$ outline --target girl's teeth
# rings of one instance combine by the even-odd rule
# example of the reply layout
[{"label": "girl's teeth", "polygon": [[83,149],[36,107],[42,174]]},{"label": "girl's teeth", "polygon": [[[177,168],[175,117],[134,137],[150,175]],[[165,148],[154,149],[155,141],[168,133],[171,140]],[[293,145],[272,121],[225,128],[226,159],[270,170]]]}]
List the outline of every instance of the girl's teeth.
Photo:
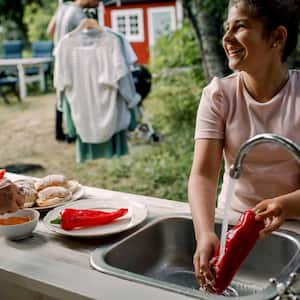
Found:
[{"label": "girl's teeth", "polygon": [[237,54],[241,52],[243,50],[236,50],[234,51],[229,51],[229,55],[232,56]]}]

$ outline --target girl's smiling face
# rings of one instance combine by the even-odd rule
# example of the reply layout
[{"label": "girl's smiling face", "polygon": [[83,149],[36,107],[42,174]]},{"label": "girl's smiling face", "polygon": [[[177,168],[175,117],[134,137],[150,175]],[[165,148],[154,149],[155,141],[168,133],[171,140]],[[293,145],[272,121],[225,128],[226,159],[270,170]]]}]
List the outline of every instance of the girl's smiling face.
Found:
[{"label": "girl's smiling face", "polygon": [[223,46],[229,61],[229,65],[230,69],[243,71],[251,73],[268,65],[275,58],[272,49],[272,45],[271,38],[265,34],[264,26],[262,22],[252,17],[242,5],[234,5],[229,8],[228,17],[225,26],[226,31],[223,40]]}]

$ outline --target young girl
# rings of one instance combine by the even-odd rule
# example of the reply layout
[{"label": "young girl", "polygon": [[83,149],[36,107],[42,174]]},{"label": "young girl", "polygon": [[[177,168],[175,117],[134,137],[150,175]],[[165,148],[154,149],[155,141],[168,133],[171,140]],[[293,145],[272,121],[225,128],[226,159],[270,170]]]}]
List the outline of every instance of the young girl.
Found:
[{"label": "young girl", "polygon": [[[241,146],[247,140],[259,133],[273,133],[282,135],[300,145],[300,71],[288,70],[286,59],[296,47],[299,28],[300,0],[230,0],[226,25],[226,32],[223,38],[223,46],[228,58],[230,68],[236,72],[223,79],[214,78],[208,86],[204,89],[198,111],[195,135],[195,145],[194,158],[189,183],[189,199],[193,220],[197,245],[193,260],[196,276],[201,286],[209,290],[209,282],[214,280],[209,267],[209,261],[218,242],[218,238],[214,231],[215,198],[222,156],[226,162],[222,188],[218,201],[218,207],[223,208],[229,177],[229,168]],[[300,216],[300,168],[290,153],[278,145],[270,144],[263,144],[253,147],[244,160],[242,173],[235,187],[235,193],[231,202],[231,209],[240,212],[250,208],[263,210],[258,219],[268,219],[268,224],[261,234],[263,236],[278,228],[288,218]]]}]

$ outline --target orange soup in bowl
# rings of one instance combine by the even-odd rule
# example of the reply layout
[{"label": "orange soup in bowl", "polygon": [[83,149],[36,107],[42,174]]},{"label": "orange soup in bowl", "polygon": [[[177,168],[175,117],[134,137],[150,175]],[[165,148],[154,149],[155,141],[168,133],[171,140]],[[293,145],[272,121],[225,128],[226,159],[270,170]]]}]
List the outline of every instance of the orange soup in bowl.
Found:
[{"label": "orange soup in bowl", "polygon": [[27,222],[31,220],[31,218],[29,217],[9,217],[7,218],[0,218],[0,225],[13,225],[22,224]]}]

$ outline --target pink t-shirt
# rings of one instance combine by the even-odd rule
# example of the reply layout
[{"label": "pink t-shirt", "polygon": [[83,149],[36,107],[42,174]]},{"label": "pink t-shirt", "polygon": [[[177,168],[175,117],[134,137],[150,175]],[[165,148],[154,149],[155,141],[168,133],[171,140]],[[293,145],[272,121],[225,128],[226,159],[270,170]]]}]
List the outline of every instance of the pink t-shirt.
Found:
[{"label": "pink t-shirt", "polygon": [[[289,79],[283,88],[269,102],[261,103],[253,99],[244,87],[241,73],[235,73],[223,79],[214,78],[208,86],[204,88],[200,104],[198,109],[195,135],[195,139],[224,139],[224,150],[225,170],[222,189],[219,197],[218,206],[222,208],[224,206],[229,177],[229,170],[242,144],[251,137],[263,133],[273,133],[281,135],[290,139],[299,145],[300,141],[300,71],[290,70]],[[294,191],[300,188],[300,167],[290,153],[280,146],[275,144],[265,143],[253,147],[243,160],[241,175],[235,186],[235,194],[231,202],[231,208],[238,211],[243,211],[248,208],[253,207],[257,202]]]}]

